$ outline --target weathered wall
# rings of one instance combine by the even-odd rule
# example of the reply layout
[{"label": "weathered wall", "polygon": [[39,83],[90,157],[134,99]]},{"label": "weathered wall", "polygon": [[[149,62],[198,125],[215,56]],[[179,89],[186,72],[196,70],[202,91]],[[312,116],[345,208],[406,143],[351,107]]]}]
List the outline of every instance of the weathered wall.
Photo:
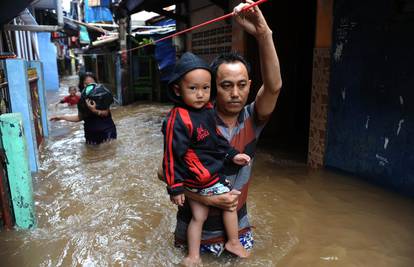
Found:
[{"label": "weathered wall", "polygon": [[309,128],[309,143],[307,163],[314,168],[322,167],[325,150],[326,137],[327,117],[328,90],[330,71],[330,49],[332,42],[332,24],[333,0],[317,0],[317,15],[315,39],[315,44],[313,60],[312,90],[311,97],[310,127]]},{"label": "weathered wall", "polygon": [[[189,38],[187,45],[189,50],[210,62],[212,60],[217,56],[225,52],[229,52],[232,48],[232,26],[231,19],[210,24],[200,28],[188,34]],[[218,17],[222,16],[226,13],[230,12],[230,10],[224,10],[207,0],[200,1],[189,1],[190,18],[191,26],[199,24]]]},{"label": "weathered wall", "polygon": [[59,89],[59,79],[57,66],[57,62],[56,58],[57,58],[56,46],[51,43],[50,38],[51,33],[42,32],[37,34],[38,38],[39,48],[39,53],[40,59],[43,64],[44,69],[45,85],[45,90],[56,91]]},{"label": "weathered wall", "polygon": [[328,107],[328,89],[329,83],[330,61],[330,48],[315,48],[314,51],[313,77],[312,82],[311,105],[310,119],[309,138],[308,156],[307,161],[309,166],[313,168],[319,168],[323,166],[323,162],[325,151],[327,121]]},{"label": "weathered wall", "polygon": [[325,165],[350,172],[414,195],[414,116],[413,103],[414,99],[412,67],[414,59],[414,10],[409,1],[337,0],[334,6],[334,41],[332,49],[331,79],[329,93],[328,129]]}]

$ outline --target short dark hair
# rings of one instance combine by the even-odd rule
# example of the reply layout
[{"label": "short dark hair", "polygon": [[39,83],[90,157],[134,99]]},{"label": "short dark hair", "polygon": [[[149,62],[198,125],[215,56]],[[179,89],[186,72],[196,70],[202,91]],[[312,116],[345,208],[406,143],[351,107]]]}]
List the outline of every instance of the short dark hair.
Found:
[{"label": "short dark hair", "polygon": [[221,64],[230,63],[234,63],[239,62],[243,64],[246,68],[249,76],[250,78],[250,72],[251,70],[250,65],[243,56],[238,53],[238,52],[233,51],[231,52],[222,54],[218,56],[214,59],[210,65],[210,67],[212,71],[212,84],[215,84],[215,81],[218,69]]}]

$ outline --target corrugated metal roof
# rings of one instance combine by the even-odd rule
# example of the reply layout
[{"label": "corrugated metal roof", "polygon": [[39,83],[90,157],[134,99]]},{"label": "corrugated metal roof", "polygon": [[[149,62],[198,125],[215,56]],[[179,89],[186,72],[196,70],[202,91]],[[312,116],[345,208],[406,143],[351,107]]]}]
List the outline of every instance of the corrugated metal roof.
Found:
[{"label": "corrugated metal roof", "polygon": [[2,25],[9,22],[33,2],[35,1],[33,0],[15,0],[11,1],[0,1],[0,25]]},{"label": "corrugated metal roof", "polygon": [[[41,9],[56,9],[56,2],[57,0],[35,0],[32,5],[33,6],[36,8]],[[58,0],[60,1],[62,1],[63,0]]]},{"label": "corrugated metal roof", "polygon": [[131,34],[135,36],[138,35],[146,35],[163,34],[167,34],[175,31],[176,29],[175,25],[168,25],[170,26],[165,26],[157,28],[141,30],[133,33]]}]

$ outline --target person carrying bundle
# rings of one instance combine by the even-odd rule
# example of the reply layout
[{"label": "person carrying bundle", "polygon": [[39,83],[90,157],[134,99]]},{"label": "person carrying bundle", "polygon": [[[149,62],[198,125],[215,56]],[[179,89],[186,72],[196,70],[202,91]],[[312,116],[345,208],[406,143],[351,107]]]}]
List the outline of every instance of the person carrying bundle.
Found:
[{"label": "person carrying bundle", "polygon": [[97,145],[117,138],[117,134],[116,127],[112,118],[110,110],[110,106],[113,102],[113,97],[111,92],[102,85],[96,83],[96,78],[91,74],[85,74],[80,82],[85,87],[82,91],[80,100],[78,104],[78,113],[75,115],[55,115],[50,118],[51,121],[57,121],[62,120],[74,122],[84,121],[84,130],[86,142],[88,144]]}]

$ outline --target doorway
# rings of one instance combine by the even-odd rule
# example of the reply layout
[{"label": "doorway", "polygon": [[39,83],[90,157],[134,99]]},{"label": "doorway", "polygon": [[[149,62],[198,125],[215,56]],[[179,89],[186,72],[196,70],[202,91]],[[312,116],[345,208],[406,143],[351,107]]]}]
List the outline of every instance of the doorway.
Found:
[{"label": "doorway", "polygon": [[[259,146],[269,148],[273,151],[305,162],[307,158],[309,133],[311,95],[312,85],[313,55],[315,36],[317,1],[299,0],[294,2],[290,1],[269,1],[260,7],[272,31],[281,67],[283,85],[276,108],[260,139]],[[248,36],[246,45],[247,51],[246,56],[252,67],[252,88],[250,96],[252,101],[262,82],[260,78],[260,65],[257,44],[253,37]]]}]

